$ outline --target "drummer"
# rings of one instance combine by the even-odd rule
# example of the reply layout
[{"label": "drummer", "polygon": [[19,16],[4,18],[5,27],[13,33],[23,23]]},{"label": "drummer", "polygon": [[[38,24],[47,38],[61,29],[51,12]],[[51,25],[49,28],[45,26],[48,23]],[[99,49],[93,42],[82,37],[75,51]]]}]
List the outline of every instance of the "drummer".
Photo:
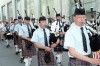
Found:
[{"label": "drummer", "polygon": [[8,22],[6,22],[5,25],[5,27],[3,28],[5,40],[6,42],[6,46],[7,48],[10,47],[9,42],[10,39],[13,39],[12,33],[10,31],[10,26]]}]

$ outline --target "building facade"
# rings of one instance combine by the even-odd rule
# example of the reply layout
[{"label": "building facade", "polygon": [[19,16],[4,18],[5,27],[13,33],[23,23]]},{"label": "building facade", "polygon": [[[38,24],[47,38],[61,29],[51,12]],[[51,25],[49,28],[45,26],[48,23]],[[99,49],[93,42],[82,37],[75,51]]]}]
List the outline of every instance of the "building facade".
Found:
[{"label": "building facade", "polygon": [[[27,15],[31,17],[32,19],[33,17],[37,19],[41,16],[42,16],[42,15],[47,17],[48,19],[48,17],[55,18],[56,12],[58,13],[60,13],[62,16],[65,15],[65,21],[68,22],[69,22],[69,17],[72,18],[72,15],[74,11],[75,7],[75,5],[74,0],[3,0],[0,4],[0,9],[1,13],[0,11],[1,16],[1,20],[6,21],[10,21],[16,18],[20,15],[20,16],[25,17]],[[100,0],[81,0],[83,5],[86,10],[87,14],[89,14],[90,8],[91,7],[92,7],[99,12],[100,12],[99,6],[100,6],[99,4],[96,4],[100,2]],[[48,9],[49,7],[50,14],[48,14]],[[54,8],[56,11],[55,13]]]}]

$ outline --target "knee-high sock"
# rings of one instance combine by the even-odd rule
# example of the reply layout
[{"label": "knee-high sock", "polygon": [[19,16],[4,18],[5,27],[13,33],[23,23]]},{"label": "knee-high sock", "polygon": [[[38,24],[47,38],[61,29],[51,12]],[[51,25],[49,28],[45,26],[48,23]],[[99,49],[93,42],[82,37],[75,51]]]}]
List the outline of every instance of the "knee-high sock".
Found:
[{"label": "knee-high sock", "polygon": [[15,45],[15,49],[17,53],[19,50],[18,45]]},{"label": "knee-high sock", "polygon": [[60,54],[56,54],[56,58],[57,64],[61,63],[61,61]]},{"label": "knee-high sock", "polygon": [[28,58],[29,60],[29,65],[31,65],[32,58]]},{"label": "knee-high sock", "polygon": [[20,53],[20,58],[23,58],[22,53],[22,49],[19,49]]},{"label": "knee-high sock", "polygon": [[28,58],[26,58],[24,59],[25,65],[25,66],[29,66],[29,62]]},{"label": "knee-high sock", "polygon": [[60,54],[60,59],[62,63],[63,55],[64,54]]},{"label": "knee-high sock", "polygon": [[8,45],[8,40],[6,38],[6,45]]},{"label": "knee-high sock", "polygon": [[32,56],[30,59],[31,63],[32,61]]}]

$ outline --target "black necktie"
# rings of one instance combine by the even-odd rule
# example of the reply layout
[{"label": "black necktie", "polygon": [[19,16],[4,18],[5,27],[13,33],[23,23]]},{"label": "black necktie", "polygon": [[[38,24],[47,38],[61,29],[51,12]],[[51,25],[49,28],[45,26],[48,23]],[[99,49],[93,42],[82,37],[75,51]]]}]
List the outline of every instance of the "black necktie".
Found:
[{"label": "black necktie", "polygon": [[27,25],[29,37],[31,38],[32,34],[31,33],[31,29],[30,31],[29,25]]},{"label": "black necktie", "polygon": [[21,26],[23,25],[21,24],[20,24]]},{"label": "black necktie", "polygon": [[9,31],[9,27],[7,25],[6,30]]},{"label": "black necktie", "polygon": [[85,35],[83,29],[83,27],[81,27],[82,38],[83,42],[84,51],[87,52],[87,44]]},{"label": "black necktie", "polygon": [[61,27],[60,20],[59,21],[59,27]]},{"label": "black necktie", "polygon": [[44,35],[45,46],[48,46],[47,36],[45,30],[46,29],[43,29]]},{"label": "black necktie", "polygon": [[62,32],[61,26],[62,28],[61,24],[61,21],[59,19],[59,31]]}]

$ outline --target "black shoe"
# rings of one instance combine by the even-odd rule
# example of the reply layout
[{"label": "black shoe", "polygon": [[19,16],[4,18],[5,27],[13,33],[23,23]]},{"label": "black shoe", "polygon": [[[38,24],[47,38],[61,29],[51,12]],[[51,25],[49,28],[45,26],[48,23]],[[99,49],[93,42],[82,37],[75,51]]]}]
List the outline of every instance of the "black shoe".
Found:
[{"label": "black shoe", "polygon": [[9,44],[5,47],[9,48],[11,46]]},{"label": "black shoe", "polygon": [[24,58],[21,58],[20,61],[22,64],[24,60]]},{"label": "black shoe", "polygon": [[20,52],[19,51],[14,54],[18,55]]}]

